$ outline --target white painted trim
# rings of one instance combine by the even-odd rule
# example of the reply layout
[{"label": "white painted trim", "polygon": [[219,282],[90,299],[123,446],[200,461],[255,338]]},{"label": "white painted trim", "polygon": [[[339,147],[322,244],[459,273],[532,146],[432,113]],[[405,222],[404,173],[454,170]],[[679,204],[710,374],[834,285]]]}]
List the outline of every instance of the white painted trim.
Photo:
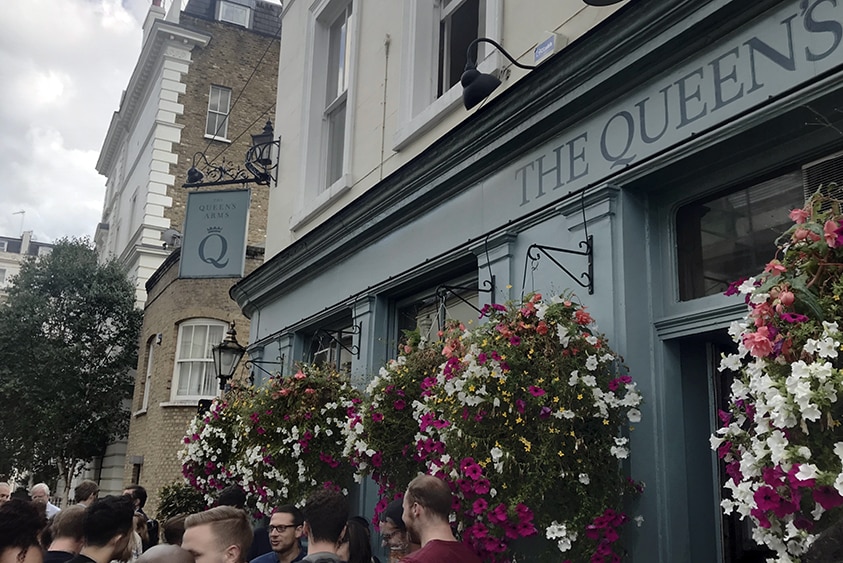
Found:
[{"label": "white painted trim", "polygon": [[[431,85],[436,83],[437,48],[434,44],[435,30],[439,24],[435,4],[432,0],[408,0],[405,5],[404,24],[404,34],[406,38],[406,47],[402,53],[402,65],[401,86],[397,129],[392,140],[393,150],[399,151],[440,122],[449,113],[461,105],[462,87],[458,83],[437,99],[427,102],[432,96]],[[502,42],[503,20],[503,0],[484,0],[486,7],[485,36],[498,42]],[[478,68],[482,73],[499,74],[504,57],[487,43],[479,43],[478,48]]]},{"label": "white painted trim", "polygon": [[[309,6],[304,63],[305,75],[303,87],[302,136],[299,183],[297,188],[295,210],[291,219],[291,230],[297,230],[310,221],[338,197],[350,189],[352,183],[353,135],[355,119],[356,89],[359,46],[360,39],[359,34],[362,2],[350,0],[313,0]],[[348,5],[352,5],[352,15],[348,31],[350,35],[349,76],[346,92],[342,174],[339,180],[323,190],[319,189],[325,182],[327,163],[327,124],[324,119],[325,105],[324,94],[327,82],[327,69],[324,64],[314,64],[314,62],[327,60],[329,27]]]}]

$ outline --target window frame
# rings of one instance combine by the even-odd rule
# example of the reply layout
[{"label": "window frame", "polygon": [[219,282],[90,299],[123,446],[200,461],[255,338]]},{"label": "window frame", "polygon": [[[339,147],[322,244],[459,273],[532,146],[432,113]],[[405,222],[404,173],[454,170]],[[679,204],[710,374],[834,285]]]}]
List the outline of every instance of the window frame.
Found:
[{"label": "window frame", "polygon": [[146,364],[145,377],[142,389],[141,404],[140,409],[137,413],[143,413],[148,410],[149,402],[149,395],[151,387],[151,380],[153,371],[154,357],[154,349],[156,345],[156,338],[153,337],[149,340],[147,348]]},{"label": "window frame", "polygon": [[[301,172],[295,207],[291,221],[291,229],[295,231],[303,226],[349,190],[352,184],[351,166],[353,155],[353,135],[355,120],[356,90],[359,44],[360,3],[352,0],[315,0],[309,8],[306,41],[304,93],[305,103],[302,114]],[[329,70],[327,64],[315,64],[315,61],[327,61],[330,47],[331,28],[341,15],[348,12],[349,8],[346,63],[347,67],[347,81],[344,96],[335,96],[329,104],[327,99]],[[338,179],[328,184],[329,123],[325,118],[327,112],[333,112],[345,106],[344,129],[342,140],[342,160]]]},{"label": "window frame", "polygon": [[[231,96],[232,92],[231,88],[215,84],[209,85],[208,105],[206,115],[206,120],[204,137],[219,141],[230,142],[227,136],[230,118],[231,102]],[[213,110],[211,106],[215,89],[221,92],[227,92],[228,96],[227,107],[225,111]],[[216,116],[223,115],[224,126],[221,135],[216,134],[220,132],[218,123],[213,133],[209,133],[210,120],[212,115]]]},{"label": "window frame", "polygon": [[218,326],[221,330],[220,342],[222,341],[229,326],[227,322],[211,318],[193,318],[182,321],[178,326],[177,340],[174,359],[173,375],[171,389],[171,402],[193,402],[203,399],[211,399],[219,395],[220,391],[218,384],[212,387],[216,388],[214,392],[209,394],[191,394],[189,388],[187,394],[180,394],[181,365],[189,362],[193,363],[203,362],[206,370],[202,377],[207,378],[207,370],[209,365],[211,370],[211,379],[216,383],[216,377],[213,372],[214,368],[213,358],[211,354],[211,347],[215,344],[209,344],[206,337],[206,358],[181,358],[181,353],[184,342],[186,327],[192,327],[203,326],[209,328]]},{"label": "window frame", "polygon": [[[392,140],[393,150],[399,151],[440,122],[448,114],[462,103],[462,86],[458,83],[436,98],[439,70],[439,48],[438,43],[441,0],[407,0],[405,5],[404,32],[406,47],[402,53],[401,91],[398,116],[398,126]],[[480,12],[483,17],[483,32],[485,36],[502,44],[503,18],[503,0],[480,0]],[[500,72],[504,57],[487,43],[478,43],[477,48],[477,67],[480,72],[494,74]]]},{"label": "window frame", "polygon": [[0,252],[7,252],[8,245],[8,241],[7,241],[4,240],[0,241]]},{"label": "window frame", "polygon": [[[228,0],[219,0],[217,7],[217,19],[218,21],[232,24],[251,29],[253,14],[253,10],[250,6]],[[224,17],[224,12],[226,8],[235,9],[239,8],[246,12],[246,22],[236,21]]]}]

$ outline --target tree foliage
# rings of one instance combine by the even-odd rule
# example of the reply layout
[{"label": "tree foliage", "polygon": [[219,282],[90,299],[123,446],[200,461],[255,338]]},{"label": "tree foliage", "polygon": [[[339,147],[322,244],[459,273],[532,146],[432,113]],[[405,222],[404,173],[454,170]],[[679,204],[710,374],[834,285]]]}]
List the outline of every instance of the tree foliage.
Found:
[{"label": "tree foliage", "polygon": [[143,313],[134,306],[135,292],[121,265],[113,261],[101,265],[89,239],[61,239],[49,255],[28,259],[10,285],[7,302],[0,304],[0,405],[0,450],[7,463],[19,471],[28,471],[51,464],[68,483],[79,464],[102,454],[107,443],[127,433],[129,416],[125,403],[131,397],[133,381],[130,370],[136,366],[138,338]]}]

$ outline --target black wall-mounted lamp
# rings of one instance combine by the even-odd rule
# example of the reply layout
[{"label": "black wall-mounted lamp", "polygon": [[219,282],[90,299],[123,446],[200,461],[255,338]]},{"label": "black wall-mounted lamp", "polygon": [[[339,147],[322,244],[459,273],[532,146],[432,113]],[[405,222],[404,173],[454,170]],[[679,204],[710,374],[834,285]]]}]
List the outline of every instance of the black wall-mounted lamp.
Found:
[{"label": "black wall-mounted lamp", "polygon": [[593,6],[607,6],[619,3],[624,0],[584,0],[584,3]]},{"label": "black wall-mounted lamp", "polygon": [[[274,173],[278,166],[277,162],[273,165],[273,149],[280,147],[280,139],[274,139],[274,133],[272,123],[268,119],[261,133],[252,134],[252,145],[246,153],[244,165],[245,170],[233,165],[224,159],[220,159],[219,164],[210,163],[203,152],[194,153],[192,165],[187,174],[187,181],[182,187],[187,188],[254,183],[260,185],[269,185],[275,180]],[[204,172],[197,167],[197,163],[203,163]]]},{"label": "black wall-mounted lamp", "polygon": [[[233,377],[239,364],[247,349],[236,340],[235,322],[231,322],[223,342],[212,347],[212,355],[221,390],[225,391],[228,383]],[[250,383],[254,383],[254,376],[251,369],[256,368],[269,376],[279,375],[260,366],[264,365],[283,365],[283,361],[276,362],[259,359],[250,359],[243,363],[250,372]]]},{"label": "black wall-mounted lamp", "polygon": [[[489,43],[495,47],[516,67],[528,70],[536,69],[535,65],[526,65],[518,62],[499,44],[493,40],[484,37],[480,37],[472,41],[468,46],[466,56],[467,61],[464,72],[461,77],[461,83],[463,87],[463,99],[465,108],[470,109],[480,103],[494,91],[501,83],[498,78],[490,74],[479,72],[476,67],[476,57],[477,45],[482,42]],[[472,56],[472,48],[475,48],[475,56]]]}]

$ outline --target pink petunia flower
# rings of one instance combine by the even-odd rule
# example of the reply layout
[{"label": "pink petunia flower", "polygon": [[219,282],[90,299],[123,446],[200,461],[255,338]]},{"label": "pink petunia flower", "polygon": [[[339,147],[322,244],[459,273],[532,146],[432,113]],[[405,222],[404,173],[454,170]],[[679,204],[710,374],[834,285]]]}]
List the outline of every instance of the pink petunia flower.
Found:
[{"label": "pink petunia flower", "polygon": [[794,209],[790,211],[789,216],[791,220],[798,224],[804,224],[809,217],[809,212],[802,208],[798,209]]},{"label": "pink petunia flower", "polygon": [[539,397],[544,395],[546,394],[545,390],[539,387],[530,385],[528,389],[529,393],[535,397]]}]

